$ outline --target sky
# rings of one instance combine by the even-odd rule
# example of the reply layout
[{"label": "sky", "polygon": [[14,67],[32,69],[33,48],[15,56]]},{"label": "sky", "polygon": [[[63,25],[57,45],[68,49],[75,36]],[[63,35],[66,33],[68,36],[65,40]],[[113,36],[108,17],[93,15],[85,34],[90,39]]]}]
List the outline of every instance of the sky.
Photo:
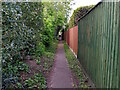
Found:
[{"label": "sky", "polygon": [[72,5],[71,8],[72,8],[69,19],[67,20],[69,20],[72,15],[73,11],[78,8],[78,7],[83,6],[95,5],[102,0],[74,0],[72,1],[76,4],[74,5]]}]

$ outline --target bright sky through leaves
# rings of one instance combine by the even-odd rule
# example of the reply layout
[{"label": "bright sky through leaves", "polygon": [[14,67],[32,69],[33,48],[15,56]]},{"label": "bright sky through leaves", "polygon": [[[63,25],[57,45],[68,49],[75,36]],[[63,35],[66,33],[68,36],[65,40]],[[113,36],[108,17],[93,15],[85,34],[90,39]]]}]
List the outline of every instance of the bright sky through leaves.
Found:
[{"label": "bright sky through leaves", "polygon": [[95,5],[102,0],[73,0],[73,2],[71,2],[76,4],[71,6],[72,9],[70,15],[71,16],[74,10],[81,6],[84,6]]}]

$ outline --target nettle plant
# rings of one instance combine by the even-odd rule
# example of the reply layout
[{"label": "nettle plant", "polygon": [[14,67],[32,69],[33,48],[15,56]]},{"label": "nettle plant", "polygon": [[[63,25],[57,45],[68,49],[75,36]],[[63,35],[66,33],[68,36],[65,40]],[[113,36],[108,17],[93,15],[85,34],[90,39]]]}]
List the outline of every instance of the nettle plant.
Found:
[{"label": "nettle plant", "polygon": [[[42,41],[40,35],[40,34],[44,28],[43,21],[43,5],[41,2],[37,3],[33,3],[28,2],[24,3],[8,2],[3,2],[2,5],[2,41],[2,57],[3,75],[3,85],[7,84],[13,80],[12,82],[14,81],[14,77],[18,77],[15,75],[17,75],[18,69],[17,69],[19,65],[16,65],[16,61],[22,61],[26,55],[35,55],[36,51],[39,45],[39,42]],[[41,48],[39,52],[38,49],[37,52],[42,53],[43,49],[41,51]],[[14,74],[15,73],[17,74]]]}]

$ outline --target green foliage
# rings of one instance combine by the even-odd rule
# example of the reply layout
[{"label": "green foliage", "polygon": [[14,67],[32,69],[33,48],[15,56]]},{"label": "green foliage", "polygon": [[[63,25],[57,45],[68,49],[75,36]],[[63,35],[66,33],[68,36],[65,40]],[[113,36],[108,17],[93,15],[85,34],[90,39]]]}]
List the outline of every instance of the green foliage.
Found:
[{"label": "green foliage", "polygon": [[[44,9],[44,17],[45,29],[45,33],[48,34],[49,39],[50,41],[54,38],[54,34],[56,37],[57,35],[59,31],[59,30],[64,29],[63,26],[65,26],[66,28],[67,24],[67,20],[69,15],[70,9],[71,11],[70,6],[70,1],[72,0],[68,0],[68,2],[48,2],[46,3],[45,1],[44,6],[45,6]],[[46,33],[47,30],[49,33]]]},{"label": "green foliage", "polygon": [[20,62],[19,62],[17,66],[19,71],[24,71],[28,72],[29,68],[28,65],[24,64],[26,63]]},{"label": "green foliage", "polygon": [[56,39],[54,39],[54,42],[52,42],[51,46],[46,48],[46,52],[48,52],[55,53],[58,42],[58,40]]},{"label": "green foliage", "polygon": [[21,83],[17,83],[17,86],[20,90],[20,88],[24,88],[23,87]]},{"label": "green foliage", "polygon": [[[45,54],[46,57],[51,59],[51,63],[52,62],[48,68],[46,64],[45,65],[48,69],[52,65],[55,51],[56,47],[56,43],[53,43],[57,41],[54,38],[54,33],[56,32],[56,28],[59,26],[61,27],[67,23],[67,20],[69,8],[69,3],[67,2],[42,3],[43,2],[3,2],[2,5],[2,51],[2,65],[3,69],[2,71],[3,81],[2,79],[3,88],[4,88],[10,85],[7,85],[11,83],[16,83],[18,82],[18,87],[20,87],[20,83],[19,85],[18,79],[20,75],[19,71],[24,71],[28,72],[29,68],[28,70],[29,67],[22,62],[25,58],[27,55],[38,58],[39,59],[36,59],[37,64],[40,64],[40,60],[39,58]],[[49,63],[47,60],[46,61],[46,63]],[[53,44],[53,48],[52,46]]]},{"label": "green foliage", "polygon": [[24,81],[25,85],[24,83],[25,86],[23,87],[34,88],[46,88],[46,81],[42,74],[41,73],[37,74],[39,73],[35,74],[32,78],[30,78]]},{"label": "green foliage", "polygon": [[94,5],[92,5],[88,6],[80,7],[75,10],[74,11],[69,21],[69,28],[73,28],[72,27],[77,25],[78,23],[78,19],[82,18],[90,9],[94,7]]},{"label": "green foliage", "polygon": [[[38,33],[42,32],[43,28],[44,28],[43,21],[43,15],[42,11],[43,9],[43,5],[40,1],[40,3],[19,3],[13,2],[15,3],[9,2],[3,2],[2,5],[2,26],[2,53],[2,61],[3,73],[2,71],[3,77],[3,87],[7,82],[7,84],[11,82],[12,83],[11,77],[12,78],[17,78],[19,75],[16,73],[22,70],[22,71],[25,70],[26,72],[28,67],[24,64],[19,61],[23,60],[25,55],[34,55],[37,51],[39,45],[41,49],[38,50],[40,52],[40,56],[44,51],[44,46],[41,46],[39,42],[40,42],[40,34]],[[19,64],[17,63],[20,62]]]},{"label": "green foliage", "polygon": [[47,58],[52,59],[54,58],[54,54],[51,52],[46,52],[45,55]]},{"label": "green foliage", "polygon": [[20,76],[20,72],[18,71],[21,71],[28,72],[29,68],[28,65],[24,64],[26,63],[21,62],[18,60],[16,60],[16,62],[13,66],[13,64],[10,63],[12,62],[8,62],[8,67],[6,68],[2,68],[2,72],[4,72],[2,77],[3,83],[3,88],[5,88],[9,86],[10,86],[11,82],[13,85],[13,83],[17,83],[19,79],[18,77]]},{"label": "green foliage", "polygon": [[36,62],[39,66],[41,61],[40,60],[40,58],[36,60]]},{"label": "green foliage", "polygon": [[25,80],[25,85],[29,87],[33,86],[34,82],[35,84],[34,79],[33,81],[30,77],[29,79]]},{"label": "green foliage", "polygon": [[45,47],[43,43],[41,42],[40,41],[36,48],[36,56],[40,56],[39,57],[43,55],[45,51]]},{"label": "green foliage", "polygon": [[51,45],[48,49],[47,47],[46,53],[45,51],[43,58],[44,56],[44,62],[43,66],[44,70],[47,70],[45,71],[49,72],[52,66],[53,66],[55,53],[56,51],[56,49],[58,42],[56,39]]}]

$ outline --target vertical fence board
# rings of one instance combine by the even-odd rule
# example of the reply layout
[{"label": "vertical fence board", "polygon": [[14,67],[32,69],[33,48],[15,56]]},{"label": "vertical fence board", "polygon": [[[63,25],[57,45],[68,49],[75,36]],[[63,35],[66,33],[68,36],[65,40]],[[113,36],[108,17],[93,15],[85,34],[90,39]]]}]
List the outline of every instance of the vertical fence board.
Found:
[{"label": "vertical fence board", "polygon": [[70,30],[65,31],[64,36],[64,38],[66,42],[76,55],[77,55],[78,50],[77,46],[78,48],[78,26],[75,26],[75,27],[68,29]]},{"label": "vertical fence board", "polygon": [[87,72],[90,77],[97,87],[113,88],[120,87],[120,69],[119,71],[120,63],[120,54],[119,56],[120,50],[120,12],[120,2],[103,2],[101,3],[100,3],[86,15],[81,19],[79,20],[78,25],[70,29],[64,33],[64,36],[65,40],[70,47],[77,56],[80,61],[80,62]]},{"label": "vertical fence board", "polygon": [[119,3],[115,2],[103,2],[101,3],[100,3],[91,11],[81,19],[79,20],[78,25],[78,58],[85,69],[97,87],[109,87],[107,88],[116,87],[120,87],[120,71],[118,67],[120,66],[120,61],[118,56],[120,52],[119,47],[120,43],[118,37],[120,33],[119,30],[119,25],[120,27],[119,20],[120,15],[119,12]]}]

